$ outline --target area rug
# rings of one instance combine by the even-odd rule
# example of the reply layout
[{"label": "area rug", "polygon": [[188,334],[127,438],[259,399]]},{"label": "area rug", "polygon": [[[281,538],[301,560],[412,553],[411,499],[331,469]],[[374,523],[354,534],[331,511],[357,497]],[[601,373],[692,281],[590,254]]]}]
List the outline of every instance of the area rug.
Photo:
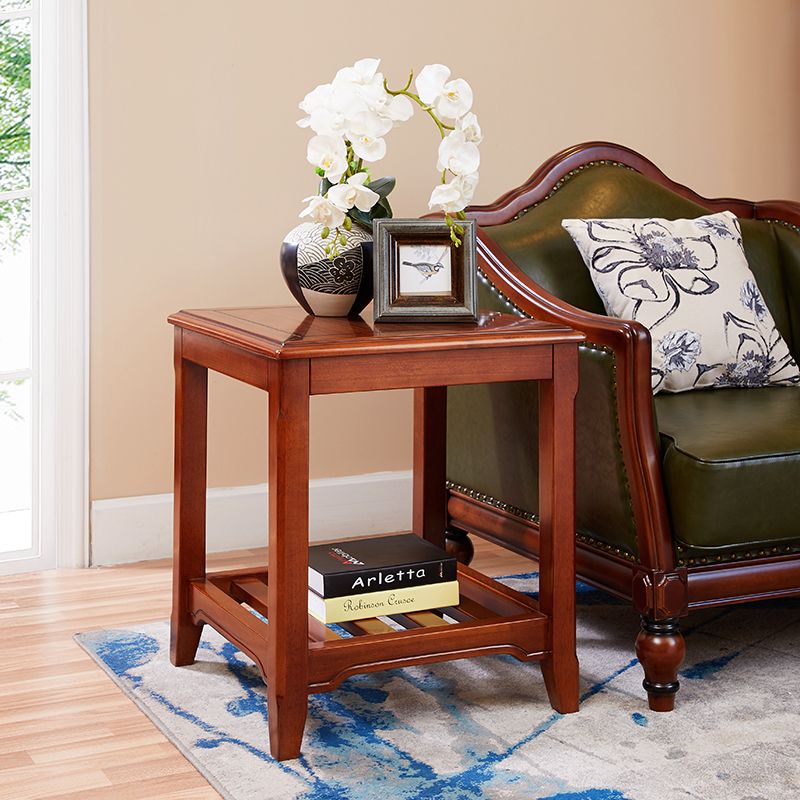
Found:
[{"label": "area rug", "polygon": [[[563,716],[550,709],[538,667],[502,655],[352,677],[334,692],[312,696],[301,759],[278,763],[268,755],[265,688],[251,661],[207,626],[195,666],[176,669],[168,661],[168,624],[163,622],[78,635],[77,640],[224,797],[230,800],[571,800],[670,800],[675,797],[708,800],[769,800],[800,797],[800,601],[783,601],[717,609],[693,615],[685,628],[688,654],[676,710],[668,715],[648,711],[641,686],[642,674],[631,648],[639,625],[629,606],[579,584],[578,645],[582,684],[581,712]],[[536,573],[502,579],[511,587],[532,594],[537,590]]]}]

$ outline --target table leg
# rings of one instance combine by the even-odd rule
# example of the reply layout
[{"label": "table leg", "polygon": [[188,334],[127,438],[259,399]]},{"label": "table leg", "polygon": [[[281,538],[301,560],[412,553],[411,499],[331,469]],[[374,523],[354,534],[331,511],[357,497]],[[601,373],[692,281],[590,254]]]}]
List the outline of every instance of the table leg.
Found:
[{"label": "table leg", "polygon": [[307,613],[309,401],[309,363],[306,359],[270,363],[269,383],[269,509],[268,628],[267,678],[270,752],[278,760],[296,758],[299,754],[307,713],[308,691],[308,618]]},{"label": "table leg", "polygon": [[195,624],[190,616],[189,603],[190,581],[205,578],[207,427],[207,369],[182,358],[182,330],[175,329],[175,371],[176,379],[175,408],[174,537],[173,566],[173,603],[170,638],[170,657],[173,665],[182,666],[193,663],[202,631],[202,624]]},{"label": "table leg", "polygon": [[575,531],[574,527],[575,507],[574,471],[575,447],[574,420],[575,397],[578,383],[578,353],[574,345],[555,345],[553,349],[553,379],[539,382],[539,459],[540,555],[540,610],[551,618],[551,653],[542,662],[542,670],[551,705],[562,714],[577,711],[579,699],[578,664],[575,651]]},{"label": "table leg", "polygon": [[447,520],[446,502],[447,494],[445,486],[446,476],[446,420],[447,386],[414,389],[413,497],[413,529],[415,534],[444,549]]}]

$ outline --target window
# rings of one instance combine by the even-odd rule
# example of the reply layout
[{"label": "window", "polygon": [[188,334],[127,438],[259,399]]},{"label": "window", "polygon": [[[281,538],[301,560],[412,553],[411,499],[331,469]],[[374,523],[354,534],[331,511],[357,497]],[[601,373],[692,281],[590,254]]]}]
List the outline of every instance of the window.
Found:
[{"label": "window", "polygon": [[[85,9],[82,0],[0,0],[0,573],[52,567],[58,563],[76,565],[83,561],[85,527],[78,512],[85,518],[85,261],[85,167],[84,52]],[[64,477],[63,469],[79,471],[78,477]],[[78,331],[79,353],[71,352]]]},{"label": "window", "polygon": [[0,437],[0,558],[30,556],[39,550],[33,513],[34,481],[33,454],[35,450],[34,411],[33,406],[34,370],[32,334],[35,326],[32,290],[34,267],[31,249],[32,186],[31,177],[31,68],[33,9],[30,0],[0,0],[0,91]]}]

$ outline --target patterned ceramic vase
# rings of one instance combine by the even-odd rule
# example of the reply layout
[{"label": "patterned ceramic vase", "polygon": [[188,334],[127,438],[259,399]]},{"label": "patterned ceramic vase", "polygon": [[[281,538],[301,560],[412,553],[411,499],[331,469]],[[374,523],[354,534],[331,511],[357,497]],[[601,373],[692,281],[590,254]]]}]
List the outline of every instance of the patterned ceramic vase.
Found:
[{"label": "patterned ceramic vase", "polygon": [[328,241],[322,239],[320,235],[324,225],[308,222],[299,225],[287,234],[281,247],[281,266],[284,278],[292,294],[304,309],[315,316],[330,317],[356,316],[372,299],[372,253],[373,243],[371,234],[356,225],[349,231],[340,228],[346,239],[346,243],[339,246],[339,254],[332,258],[325,255],[324,248]]}]

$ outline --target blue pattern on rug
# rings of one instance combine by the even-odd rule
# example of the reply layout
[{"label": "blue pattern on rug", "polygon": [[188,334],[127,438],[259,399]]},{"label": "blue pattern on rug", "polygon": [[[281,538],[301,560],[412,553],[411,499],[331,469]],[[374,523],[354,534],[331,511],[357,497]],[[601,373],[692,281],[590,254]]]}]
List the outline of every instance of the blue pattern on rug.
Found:
[{"label": "blue pattern on rug", "polygon": [[538,800],[628,800],[622,793],[616,790],[600,789],[591,789],[576,793],[572,792],[553,795],[546,798],[541,798]]},{"label": "blue pattern on rug", "polygon": [[737,651],[714,658],[700,662],[681,670],[680,675],[685,678],[699,680],[708,679],[725,668],[736,657],[741,654]]},{"label": "blue pattern on rug", "polygon": [[[550,710],[538,672],[506,655],[353,676],[333,692],[311,695],[302,757],[293,761],[276,763],[268,753],[266,691],[258,670],[245,655],[206,627],[195,666],[177,669],[168,664],[168,626],[160,622],[132,630],[104,631],[81,635],[78,640],[182,749],[225,798],[236,800],[477,800],[500,797],[515,800],[658,800],[687,796],[679,787],[687,780],[681,752],[660,743],[665,731],[677,724],[679,742],[691,733],[678,713],[650,718],[632,708],[644,706],[638,661],[630,655],[638,621],[619,602],[584,584],[578,584],[577,599],[580,607],[579,644],[583,680],[580,714],[565,716]],[[705,633],[732,611],[696,619],[689,632],[698,643],[697,658],[681,675],[710,687],[707,677],[723,675],[745,649],[757,647],[758,639],[718,656],[721,642]],[[633,736],[647,736],[646,747],[664,748],[661,786],[645,768],[642,782],[629,767],[627,754],[646,742],[627,741]],[[712,757],[698,774],[695,797],[723,797],[704,784],[730,772],[714,768]],[[502,579],[511,587],[536,597],[537,572]],[[786,627],[800,623],[800,605],[785,607]],[[608,646],[616,627],[623,628],[619,640]],[[670,759],[676,761],[674,777],[669,774]]]}]

